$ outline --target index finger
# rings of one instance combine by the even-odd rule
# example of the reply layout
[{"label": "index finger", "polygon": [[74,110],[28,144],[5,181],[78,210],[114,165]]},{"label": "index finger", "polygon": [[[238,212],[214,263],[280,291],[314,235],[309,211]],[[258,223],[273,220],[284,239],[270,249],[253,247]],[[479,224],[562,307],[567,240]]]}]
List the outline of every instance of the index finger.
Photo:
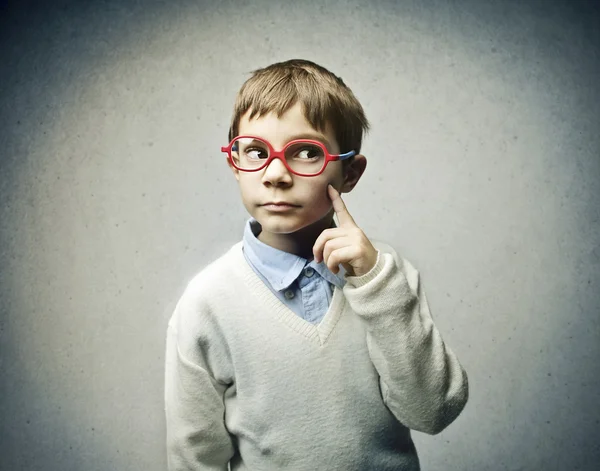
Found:
[{"label": "index finger", "polygon": [[354,220],[348,211],[346,206],[341,197],[339,193],[332,185],[328,185],[328,191],[331,201],[332,199],[333,208],[337,216],[340,227],[353,227],[357,225]]}]

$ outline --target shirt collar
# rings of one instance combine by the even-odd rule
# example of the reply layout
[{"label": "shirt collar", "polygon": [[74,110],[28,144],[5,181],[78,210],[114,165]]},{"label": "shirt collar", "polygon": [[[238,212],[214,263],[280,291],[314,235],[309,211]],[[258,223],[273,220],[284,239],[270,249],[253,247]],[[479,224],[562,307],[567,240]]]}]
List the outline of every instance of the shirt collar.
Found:
[{"label": "shirt collar", "polygon": [[302,257],[272,247],[259,240],[257,236],[262,229],[259,222],[253,218],[249,218],[245,226],[243,240],[244,252],[252,264],[271,285],[277,292],[289,287],[301,274],[304,268],[310,266],[321,276],[326,280],[341,289],[345,283],[344,277],[345,271],[341,265],[338,274],[332,273],[323,262],[317,264],[313,260],[309,261]]}]

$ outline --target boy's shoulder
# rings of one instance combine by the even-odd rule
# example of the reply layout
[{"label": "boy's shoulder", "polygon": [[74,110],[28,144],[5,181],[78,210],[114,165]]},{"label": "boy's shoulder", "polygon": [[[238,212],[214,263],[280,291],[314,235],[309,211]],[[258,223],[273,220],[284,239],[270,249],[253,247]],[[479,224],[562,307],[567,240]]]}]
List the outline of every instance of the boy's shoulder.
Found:
[{"label": "boy's shoulder", "polygon": [[190,280],[188,284],[188,289],[197,289],[200,287],[210,290],[222,285],[224,279],[230,280],[235,273],[239,273],[239,264],[242,259],[240,256],[242,253],[242,241],[236,243],[196,273]]},{"label": "boy's shoulder", "polygon": [[243,261],[242,242],[239,241],[199,271],[185,284],[169,321],[169,326],[174,328],[187,338],[195,338],[196,333],[206,330],[208,325],[212,325],[222,310],[222,303],[227,303],[235,293],[240,272],[239,263]]},{"label": "boy's shoulder", "polygon": [[195,274],[192,277],[186,284],[180,299],[179,303],[191,303],[196,304],[206,302],[216,298],[222,298],[233,291],[235,291],[235,280],[239,278],[239,263],[243,258],[241,246],[243,242],[239,241]]}]

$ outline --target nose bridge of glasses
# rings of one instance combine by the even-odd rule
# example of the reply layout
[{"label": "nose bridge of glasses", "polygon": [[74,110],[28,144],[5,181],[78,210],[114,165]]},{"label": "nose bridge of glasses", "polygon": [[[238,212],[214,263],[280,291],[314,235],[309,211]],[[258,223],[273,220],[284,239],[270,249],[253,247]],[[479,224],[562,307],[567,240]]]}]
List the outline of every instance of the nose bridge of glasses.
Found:
[{"label": "nose bridge of glasses", "polygon": [[282,151],[278,152],[276,151],[270,154],[270,161],[266,166],[265,171],[267,172],[275,170],[279,173],[287,173],[290,171],[286,165],[286,160]]}]

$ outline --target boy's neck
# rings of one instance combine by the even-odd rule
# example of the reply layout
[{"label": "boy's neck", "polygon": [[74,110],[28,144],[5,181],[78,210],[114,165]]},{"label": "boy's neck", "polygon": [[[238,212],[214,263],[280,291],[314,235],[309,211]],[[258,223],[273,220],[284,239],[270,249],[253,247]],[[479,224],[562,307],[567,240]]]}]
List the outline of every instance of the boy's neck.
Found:
[{"label": "boy's neck", "polygon": [[273,234],[261,230],[257,237],[260,241],[270,246],[283,251],[297,255],[308,260],[313,260],[313,247],[316,240],[321,233],[327,228],[336,227],[333,218],[333,211],[330,215],[300,230],[290,234]]}]

